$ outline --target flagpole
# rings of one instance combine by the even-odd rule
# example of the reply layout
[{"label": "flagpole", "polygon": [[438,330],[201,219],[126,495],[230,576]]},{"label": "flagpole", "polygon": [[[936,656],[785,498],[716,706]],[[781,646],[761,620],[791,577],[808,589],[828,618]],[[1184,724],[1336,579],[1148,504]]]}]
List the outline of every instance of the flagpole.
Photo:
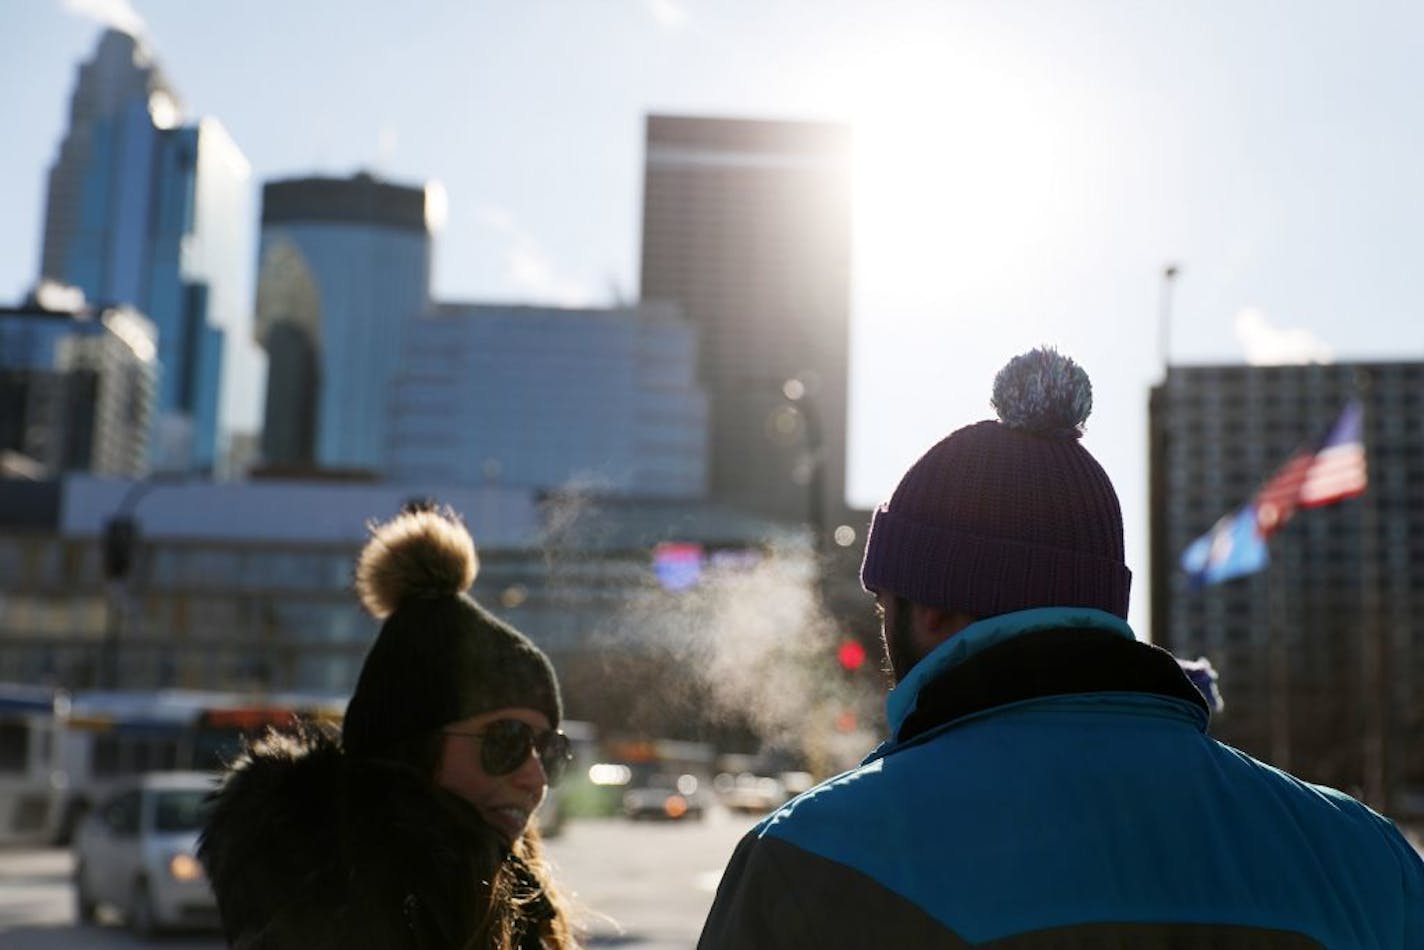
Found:
[{"label": "flagpole", "polygon": [[[1284,771],[1290,771],[1291,745],[1290,722],[1290,687],[1289,659],[1285,642],[1285,622],[1286,601],[1283,583],[1279,576],[1284,558],[1277,557],[1266,573],[1267,597],[1267,657],[1270,701],[1269,716],[1271,764]],[[1276,551],[1283,553],[1279,544]]]},{"label": "flagpole", "polygon": [[1363,792],[1366,802],[1383,813],[1387,813],[1385,718],[1391,691],[1384,663],[1384,646],[1379,614],[1379,595],[1378,545],[1374,538],[1377,520],[1373,515],[1373,504],[1366,502],[1363,520],[1366,549],[1363,553],[1361,655],[1364,723],[1363,736]]},{"label": "flagpole", "polygon": [[[1363,792],[1366,802],[1386,815],[1390,806],[1387,773],[1386,723],[1392,696],[1392,680],[1387,678],[1384,631],[1380,619],[1381,599],[1380,594],[1381,574],[1377,493],[1366,490],[1361,498],[1360,529],[1362,533],[1361,582],[1361,699],[1364,717],[1362,742]],[[1358,382],[1362,402],[1368,393],[1369,379],[1364,375]]]},{"label": "flagpole", "polygon": [[1172,299],[1174,282],[1179,273],[1179,266],[1173,262],[1163,267],[1159,312],[1159,354],[1164,380],[1170,365],[1170,338]]},{"label": "flagpole", "polygon": [[[1320,439],[1297,450],[1236,514],[1226,516],[1184,550],[1179,563],[1197,583],[1212,583],[1266,568],[1263,611],[1265,628],[1253,654],[1259,682],[1265,680],[1264,702],[1269,756],[1276,767],[1291,768],[1293,739],[1292,650],[1293,615],[1290,581],[1298,579],[1305,552],[1301,545],[1281,544],[1276,571],[1269,570],[1266,544],[1299,509],[1320,507],[1365,493],[1367,474],[1360,400],[1353,400]],[[1384,629],[1380,620],[1378,513],[1368,498],[1361,519],[1363,536],[1359,543],[1359,575],[1361,585],[1358,666],[1361,752],[1358,782],[1388,797],[1386,728],[1392,701],[1385,685]],[[1253,586],[1258,598],[1262,588]]]}]

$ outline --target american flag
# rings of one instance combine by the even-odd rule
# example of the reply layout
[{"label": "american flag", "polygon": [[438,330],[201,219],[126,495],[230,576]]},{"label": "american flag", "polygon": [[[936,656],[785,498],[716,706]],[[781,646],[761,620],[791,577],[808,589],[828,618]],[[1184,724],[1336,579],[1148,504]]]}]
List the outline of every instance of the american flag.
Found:
[{"label": "american flag", "polygon": [[1283,526],[1298,508],[1319,507],[1362,494],[1367,486],[1366,464],[1363,441],[1363,411],[1359,401],[1351,401],[1322,440],[1294,454],[1257,493],[1255,501],[1260,533],[1267,538]]}]

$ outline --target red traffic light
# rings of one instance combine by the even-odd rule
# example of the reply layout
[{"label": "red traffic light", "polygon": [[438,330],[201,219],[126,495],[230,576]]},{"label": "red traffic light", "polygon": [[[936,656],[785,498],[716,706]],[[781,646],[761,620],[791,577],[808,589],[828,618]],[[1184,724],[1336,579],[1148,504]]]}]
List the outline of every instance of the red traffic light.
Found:
[{"label": "red traffic light", "polygon": [[858,670],[866,660],[866,650],[860,642],[851,638],[842,642],[837,651],[837,660],[842,668],[848,671]]}]

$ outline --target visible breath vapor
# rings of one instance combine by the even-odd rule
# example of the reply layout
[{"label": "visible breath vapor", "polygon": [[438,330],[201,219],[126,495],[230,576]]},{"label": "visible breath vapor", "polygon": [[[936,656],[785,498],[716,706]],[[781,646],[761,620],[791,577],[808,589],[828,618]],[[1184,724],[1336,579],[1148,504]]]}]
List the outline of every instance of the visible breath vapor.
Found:
[{"label": "visible breath vapor", "polygon": [[640,702],[693,712],[703,720],[746,724],[766,745],[799,752],[827,770],[841,767],[866,752],[869,741],[865,734],[837,730],[837,718],[848,711],[863,719],[860,694],[846,683],[833,658],[838,636],[819,599],[814,561],[808,550],[774,549],[756,567],[711,568],[695,588],[679,592],[650,589],[629,603],[610,627],[596,635],[610,658],[631,654],[652,659],[657,667],[673,673],[644,684]]},{"label": "visible breath vapor", "polygon": [[579,546],[575,533],[587,534],[591,516],[596,510],[591,492],[578,483],[570,482],[545,500],[541,506],[543,523],[541,546],[544,553],[546,566],[552,570],[569,550]]},{"label": "visible breath vapor", "polygon": [[563,610],[587,608],[580,619],[598,625],[584,635],[587,648],[566,685],[597,706],[597,717],[616,732],[648,738],[700,735],[708,727],[738,735],[750,730],[768,749],[791,753],[823,773],[840,770],[862,757],[874,740],[857,725],[874,720],[882,696],[866,691],[864,679],[848,678],[834,659],[842,635],[822,605],[817,559],[803,537],[771,541],[748,557],[710,558],[693,586],[675,591],[659,585],[648,563],[637,564],[616,556],[616,552],[646,551],[675,533],[683,515],[669,511],[670,522],[639,529],[638,518],[603,510],[597,483],[568,484],[544,500],[541,547],[549,577],[549,596]]}]

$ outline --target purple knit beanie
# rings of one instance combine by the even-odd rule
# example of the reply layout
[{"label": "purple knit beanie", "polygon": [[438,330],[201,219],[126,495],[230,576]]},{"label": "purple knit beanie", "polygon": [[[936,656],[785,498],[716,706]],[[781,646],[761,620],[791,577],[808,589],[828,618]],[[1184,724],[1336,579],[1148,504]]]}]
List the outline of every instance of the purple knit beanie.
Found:
[{"label": "purple knit beanie", "polygon": [[893,593],[923,605],[962,610],[981,618],[1033,607],[1091,607],[1127,618],[1131,574],[1125,563],[1120,505],[1105,471],[1078,441],[1092,405],[1091,384],[1084,369],[1049,347],[1015,357],[995,378],[992,404],[1000,418],[963,427],[929,449],[904,475],[890,500],[875,511],[860,574],[867,591]]}]

